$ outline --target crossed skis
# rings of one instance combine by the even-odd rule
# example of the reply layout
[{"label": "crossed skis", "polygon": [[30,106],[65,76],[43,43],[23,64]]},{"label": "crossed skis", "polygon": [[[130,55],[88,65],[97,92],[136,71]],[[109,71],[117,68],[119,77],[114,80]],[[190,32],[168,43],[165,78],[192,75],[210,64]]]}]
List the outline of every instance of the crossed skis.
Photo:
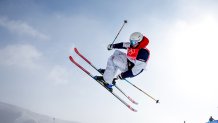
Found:
[{"label": "crossed skis", "polygon": [[[113,95],[119,100],[127,107],[131,110],[135,112],[137,112],[137,110],[132,107],[122,99],[115,93],[112,91],[111,91],[106,87],[104,85],[101,81],[96,80],[94,75],[93,75],[88,71],[84,68],[78,63],[74,60],[72,56],[69,56],[70,61],[73,63],[87,74],[92,78],[95,80],[101,85],[105,88]],[[90,65],[101,74],[103,74],[97,70],[100,70],[97,68],[86,58],[76,49],[78,48],[74,48],[74,50],[76,53],[77,54]],[[159,100],[154,99],[153,97],[149,95],[145,92],[143,91],[139,88],[127,80],[125,79],[123,79],[127,82],[142,92],[155,101],[157,102],[155,103],[159,103]],[[126,97],[133,103],[137,105],[138,103],[131,98],[131,97],[126,94],[116,85],[114,86]]]}]

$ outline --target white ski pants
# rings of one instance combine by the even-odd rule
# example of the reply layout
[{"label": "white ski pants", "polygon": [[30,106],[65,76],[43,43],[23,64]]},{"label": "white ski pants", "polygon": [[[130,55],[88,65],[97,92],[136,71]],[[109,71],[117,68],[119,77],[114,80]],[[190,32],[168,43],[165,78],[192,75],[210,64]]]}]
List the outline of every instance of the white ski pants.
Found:
[{"label": "white ski pants", "polygon": [[110,56],[107,62],[107,66],[103,75],[104,80],[110,84],[112,84],[112,82],[114,78],[114,76],[115,76],[118,69],[122,72],[124,72],[128,70],[127,61],[127,55],[124,53],[118,50],[115,50],[112,56]]}]

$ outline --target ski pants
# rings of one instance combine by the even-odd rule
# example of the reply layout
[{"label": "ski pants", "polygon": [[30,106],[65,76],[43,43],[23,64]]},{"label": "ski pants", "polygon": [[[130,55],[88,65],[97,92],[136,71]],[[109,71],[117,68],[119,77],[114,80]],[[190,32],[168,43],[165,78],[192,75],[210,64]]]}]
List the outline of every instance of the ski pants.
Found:
[{"label": "ski pants", "polygon": [[128,70],[127,61],[127,55],[124,53],[118,50],[115,50],[115,51],[112,56],[110,56],[107,62],[107,66],[103,75],[104,80],[108,83],[111,84],[112,84],[112,82],[114,78],[114,76],[115,76],[118,69],[122,72],[124,72]]}]

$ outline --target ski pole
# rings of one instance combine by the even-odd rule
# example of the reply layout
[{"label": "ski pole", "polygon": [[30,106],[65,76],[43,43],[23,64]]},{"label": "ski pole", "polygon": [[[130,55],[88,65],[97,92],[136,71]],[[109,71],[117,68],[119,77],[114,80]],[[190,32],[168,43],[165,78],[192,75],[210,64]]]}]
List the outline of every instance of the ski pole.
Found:
[{"label": "ski pole", "polygon": [[136,86],[126,79],[124,79],[124,80],[139,90],[152,99],[157,103],[159,103],[159,100],[157,100],[142,90]]},{"label": "ski pole", "polygon": [[111,44],[113,44],[121,31],[124,26],[127,22],[127,20],[124,20],[124,22],[121,28],[115,38]]}]

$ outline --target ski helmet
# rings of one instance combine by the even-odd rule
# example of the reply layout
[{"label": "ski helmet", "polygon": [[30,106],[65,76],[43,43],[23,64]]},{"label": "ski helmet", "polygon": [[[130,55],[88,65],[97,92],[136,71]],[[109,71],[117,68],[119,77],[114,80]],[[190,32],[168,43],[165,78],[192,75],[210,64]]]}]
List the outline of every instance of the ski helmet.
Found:
[{"label": "ski helmet", "polygon": [[142,42],[143,36],[140,32],[135,32],[131,34],[130,37],[130,45],[132,46],[140,42],[141,40]]}]

